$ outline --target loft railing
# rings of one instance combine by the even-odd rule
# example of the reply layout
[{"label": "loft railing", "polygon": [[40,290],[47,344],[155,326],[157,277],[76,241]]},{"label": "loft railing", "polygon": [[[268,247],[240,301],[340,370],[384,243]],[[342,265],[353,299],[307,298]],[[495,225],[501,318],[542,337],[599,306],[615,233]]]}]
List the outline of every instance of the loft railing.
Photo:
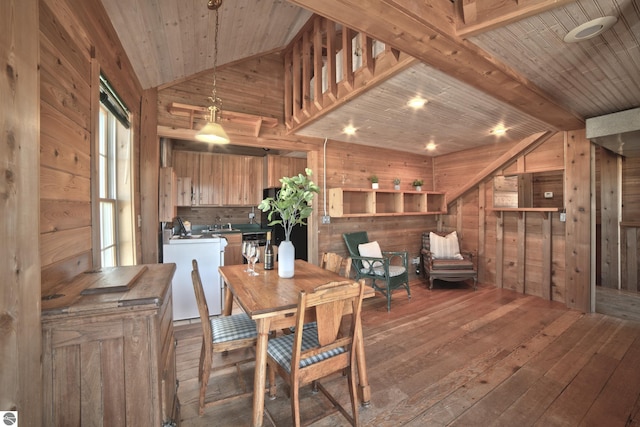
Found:
[{"label": "loft railing", "polygon": [[373,39],[364,33],[353,30],[320,16],[314,15],[285,51],[284,59],[285,69],[285,122],[289,130],[293,130],[304,125],[415,62],[416,60],[381,42]]}]

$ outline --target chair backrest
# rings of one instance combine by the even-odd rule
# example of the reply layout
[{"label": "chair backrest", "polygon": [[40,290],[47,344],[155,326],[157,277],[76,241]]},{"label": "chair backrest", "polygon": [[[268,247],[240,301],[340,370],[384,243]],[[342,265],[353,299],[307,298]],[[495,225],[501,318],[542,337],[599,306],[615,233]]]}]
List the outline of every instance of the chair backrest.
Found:
[{"label": "chair backrest", "polygon": [[191,273],[194,291],[203,331],[203,346],[211,346],[213,339],[211,325],[209,318],[209,312],[207,303],[201,279],[198,268],[197,260],[193,259],[192,262],[193,269]]},{"label": "chair backrest", "polygon": [[[351,257],[356,257],[360,256],[358,245],[369,242],[367,232],[365,231],[359,231],[361,232],[346,233],[342,235],[348,250]],[[355,263],[356,270],[359,271],[363,268],[361,260],[356,260]]]},{"label": "chair backrest", "polygon": [[[291,372],[293,376],[300,368],[300,361],[310,357],[341,348],[344,349],[333,368],[339,370],[353,363],[354,353],[352,349],[354,341],[362,334],[360,316],[365,283],[349,281],[331,282],[320,286],[310,293],[300,291],[296,316],[296,325],[291,364]],[[301,352],[302,344],[303,327],[305,320],[305,314],[309,308],[315,308],[319,346]],[[347,333],[341,327],[343,321],[351,321]],[[313,364],[305,368],[327,369],[326,366],[321,367],[317,364]]]},{"label": "chair backrest", "polygon": [[321,267],[327,270],[331,271],[335,273],[340,274],[341,269],[343,261],[343,257],[335,253],[329,252],[325,252],[322,256],[321,263]]}]

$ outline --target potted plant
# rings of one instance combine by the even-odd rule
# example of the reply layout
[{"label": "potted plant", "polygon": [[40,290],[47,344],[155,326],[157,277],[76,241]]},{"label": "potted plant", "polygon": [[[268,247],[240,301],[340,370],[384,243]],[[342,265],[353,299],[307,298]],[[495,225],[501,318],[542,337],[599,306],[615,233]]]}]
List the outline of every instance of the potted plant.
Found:
[{"label": "potted plant", "polygon": [[421,179],[415,179],[412,184],[415,188],[416,191],[421,191],[421,187],[423,184],[423,180]]},{"label": "potted plant", "polygon": [[295,248],[290,240],[291,232],[296,224],[306,225],[306,220],[312,212],[311,202],[315,194],[319,193],[319,187],[311,180],[312,172],[309,168],[305,168],[305,175],[301,174],[290,177],[284,177],[279,180],[282,185],[275,197],[269,197],[262,200],[257,209],[268,213],[269,226],[280,224],[284,227],[285,239],[279,246],[279,252],[278,273],[280,277],[287,278],[293,277],[294,271]]},{"label": "potted plant", "polygon": [[400,190],[400,185],[401,181],[400,178],[395,177],[393,181],[394,185],[394,189],[396,190]]},{"label": "potted plant", "polygon": [[372,189],[378,189],[379,185],[379,179],[376,175],[372,175],[369,179],[371,181],[372,185]]}]

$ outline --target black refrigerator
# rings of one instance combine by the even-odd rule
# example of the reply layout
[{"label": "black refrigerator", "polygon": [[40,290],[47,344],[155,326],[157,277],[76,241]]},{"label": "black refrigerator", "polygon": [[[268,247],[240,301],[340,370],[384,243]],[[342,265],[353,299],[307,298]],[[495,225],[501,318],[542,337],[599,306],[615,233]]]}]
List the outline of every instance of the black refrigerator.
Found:
[{"label": "black refrigerator", "polygon": [[[295,248],[295,258],[308,261],[308,250],[307,246],[308,242],[307,235],[307,225],[297,225],[293,227],[290,238]],[[281,224],[270,226],[269,227],[268,212],[261,212],[261,226],[263,229],[270,228],[272,229],[272,244],[277,247],[285,238],[284,229]],[[275,197],[280,188],[266,188],[263,193],[263,198],[271,197]],[[274,220],[279,219],[279,215],[275,212],[271,219]]]}]

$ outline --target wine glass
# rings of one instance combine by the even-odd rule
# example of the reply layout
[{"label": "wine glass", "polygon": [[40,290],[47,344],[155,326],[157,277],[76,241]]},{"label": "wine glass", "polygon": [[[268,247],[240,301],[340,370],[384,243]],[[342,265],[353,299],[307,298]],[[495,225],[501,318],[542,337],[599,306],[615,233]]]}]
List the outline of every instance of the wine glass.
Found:
[{"label": "wine glass", "polygon": [[249,273],[251,270],[249,264],[249,254],[250,242],[248,241],[243,241],[241,246],[242,256],[246,259],[247,263],[247,267],[242,271]]},{"label": "wine glass", "polygon": [[259,259],[259,248],[258,244],[254,242],[250,244],[249,255],[249,262],[250,260],[252,266],[250,270],[250,275],[253,276],[258,276],[258,274],[255,270],[255,265],[256,263]]}]

